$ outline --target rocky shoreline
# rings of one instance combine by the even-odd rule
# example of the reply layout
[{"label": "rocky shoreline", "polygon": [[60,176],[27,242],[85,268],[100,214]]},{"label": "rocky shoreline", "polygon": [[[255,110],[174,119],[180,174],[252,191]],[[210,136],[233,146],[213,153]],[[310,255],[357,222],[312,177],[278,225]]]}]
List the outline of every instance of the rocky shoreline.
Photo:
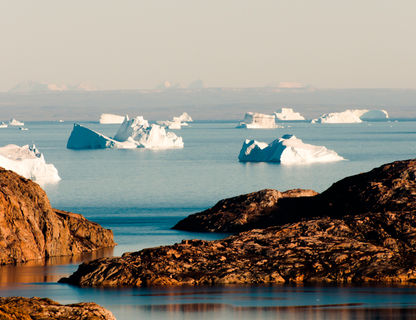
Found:
[{"label": "rocky shoreline", "polygon": [[100,249],[115,246],[112,231],[104,228],[98,224],[90,221],[81,215],[52,208],[46,194],[39,185],[11,171],[0,168],[0,265],[18,263],[58,256],[75,255]]},{"label": "rocky shoreline", "polygon": [[[80,286],[110,287],[174,286],[183,285],[314,283],[412,283],[416,281],[416,159],[390,163],[365,173],[346,178],[336,183],[323,193],[318,195],[311,191],[304,197],[304,191],[290,191],[286,194],[268,190],[225,200],[203,214],[196,214],[205,218],[189,220],[195,223],[193,230],[223,231],[226,225],[233,221],[236,229],[246,228],[250,230],[217,241],[186,240],[179,244],[147,249],[125,254],[121,257],[98,259],[81,265],[75,273],[60,281]],[[263,229],[252,229],[259,225]]]}]

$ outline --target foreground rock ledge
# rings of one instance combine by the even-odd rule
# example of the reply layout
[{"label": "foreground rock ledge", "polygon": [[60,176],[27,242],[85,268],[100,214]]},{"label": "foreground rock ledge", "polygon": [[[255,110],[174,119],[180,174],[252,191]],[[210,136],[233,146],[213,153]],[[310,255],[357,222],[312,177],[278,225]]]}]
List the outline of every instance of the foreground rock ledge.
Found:
[{"label": "foreground rock ledge", "polygon": [[268,189],[219,201],[215,206],[202,212],[193,214],[175,224],[174,229],[193,231],[218,232],[239,232],[257,228],[264,228],[298,221],[303,218],[308,219],[315,217],[327,216],[338,218],[347,215],[371,212],[402,211],[411,211],[416,210],[416,160],[398,161],[376,168],[368,172],[348,177],[337,182],[321,194],[308,190],[297,189],[284,192]]},{"label": "foreground rock ledge", "polygon": [[5,320],[14,320],[18,319],[37,320],[49,319],[64,320],[77,320],[81,319],[86,320],[115,320],[115,318],[111,312],[100,306],[94,303],[82,303],[66,305],[62,305],[52,300],[45,298],[37,298],[9,297],[7,298],[0,298],[0,319]]},{"label": "foreground rock ledge", "polygon": [[11,171],[0,168],[0,264],[18,263],[55,256],[74,255],[114,246],[112,230],[105,229],[96,223],[89,221],[81,215],[52,208],[46,195],[39,185]]},{"label": "foreground rock ledge", "polygon": [[416,282],[416,212],[415,207],[416,161],[411,160],[392,163],[364,174],[344,179],[325,192],[319,200],[323,207],[314,212],[326,213],[331,216],[308,218],[308,213],[299,212],[299,221],[263,229],[255,229],[220,240],[213,241],[189,240],[174,245],[147,249],[132,253],[127,253],[118,258],[105,258],[82,264],[77,271],[68,278],[60,281],[82,286],[109,287],[122,287],[194,285],[240,284],[314,283],[319,282],[333,283],[392,282],[405,283]]}]

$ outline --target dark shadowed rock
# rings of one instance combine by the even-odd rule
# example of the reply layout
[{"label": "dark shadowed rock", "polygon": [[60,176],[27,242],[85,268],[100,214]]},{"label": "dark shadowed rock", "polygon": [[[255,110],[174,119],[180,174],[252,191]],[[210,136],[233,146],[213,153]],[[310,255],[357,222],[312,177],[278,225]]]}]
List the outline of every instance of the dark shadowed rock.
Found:
[{"label": "dark shadowed rock", "polygon": [[43,320],[47,319],[58,320],[115,320],[115,318],[110,311],[94,303],[82,303],[66,305],[62,305],[52,300],[45,298],[37,298],[9,297],[7,298],[0,298],[0,319],[5,320]]},{"label": "dark shadowed rock", "polygon": [[81,215],[52,208],[46,195],[39,185],[10,171],[0,168],[0,264],[15,263],[55,256],[72,255],[93,251],[102,248],[115,246],[112,231],[103,228],[96,223],[87,220]]},{"label": "dark shadowed rock", "polygon": [[311,190],[291,190],[281,193],[276,190],[263,190],[245,195],[222,200],[213,207],[202,212],[194,214],[178,222],[173,228],[177,229],[195,231],[222,232],[238,232],[255,228],[263,228],[322,216],[339,217],[370,212],[378,212],[412,210],[416,210],[416,160],[397,161],[380,167],[368,172],[348,177],[337,182],[320,195]]}]

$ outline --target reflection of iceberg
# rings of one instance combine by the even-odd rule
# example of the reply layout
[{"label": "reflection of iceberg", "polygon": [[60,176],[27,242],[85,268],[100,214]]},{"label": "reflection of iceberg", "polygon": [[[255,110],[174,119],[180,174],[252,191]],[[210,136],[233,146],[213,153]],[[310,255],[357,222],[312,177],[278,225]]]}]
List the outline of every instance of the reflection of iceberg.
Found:
[{"label": "reflection of iceberg", "polygon": [[158,125],[149,125],[148,121],[143,119],[143,117],[138,117],[130,119],[127,115],[119,128],[114,138],[111,138],[82,126],[78,124],[75,124],[68,141],[67,148],[72,149],[91,149],[114,148],[126,149],[137,148],[159,149],[180,148],[184,146],[182,138],[171,132],[166,132],[166,130]]},{"label": "reflection of iceberg", "polygon": [[312,120],[312,123],[360,123],[364,120],[387,120],[389,116],[386,110],[381,110],[356,109],[349,109],[342,112],[336,112],[332,113],[324,114],[320,117],[316,119]]},{"label": "reflection of iceberg", "polygon": [[181,129],[182,126],[188,126],[188,123],[186,122],[191,122],[194,120],[185,112],[180,115],[181,116],[175,117],[173,117],[173,120],[159,121],[157,121],[157,124],[164,126],[170,129]]},{"label": "reflection of iceberg", "polygon": [[330,150],[323,146],[318,146],[302,143],[304,142],[293,135],[285,135],[281,138],[275,140],[269,144],[262,142],[258,142],[254,140],[246,140],[243,145],[239,155],[239,161],[244,162],[277,162],[283,164],[305,164],[317,162],[329,162],[345,160],[334,151]]},{"label": "reflection of iceberg", "polygon": [[8,125],[9,124],[11,126],[24,126],[24,123],[13,118],[9,121]]},{"label": "reflection of iceberg", "polygon": [[104,113],[100,115],[100,117],[99,122],[102,124],[121,124],[124,120],[124,116],[117,115],[113,114],[108,114]]},{"label": "reflection of iceberg", "polygon": [[276,128],[280,127],[275,123],[275,116],[273,115],[262,114],[260,113],[247,112],[245,115],[244,120],[236,127],[238,128],[259,129],[265,129]]},{"label": "reflection of iceberg", "polygon": [[292,108],[281,108],[281,109],[274,113],[277,121],[294,121],[305,120],[305,119],[299,112],[295,112]]},{"label": "reflection of iceberg", "polygon": [[0,148],[0,166],[8,170],[11,170],[21,175],[26,178],[34,180],[40,184],[55,183],[60,180],[57,170],[53,164],[47,164],[42,153],[39,152],[34,145],[32,146],[26,145],[21,147],[16,145],[11,144]]}]

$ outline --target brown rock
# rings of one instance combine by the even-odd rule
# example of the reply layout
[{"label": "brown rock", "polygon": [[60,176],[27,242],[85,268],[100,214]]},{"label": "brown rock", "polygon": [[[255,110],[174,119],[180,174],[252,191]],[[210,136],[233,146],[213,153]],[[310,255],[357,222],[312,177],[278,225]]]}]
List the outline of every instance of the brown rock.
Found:
[{"label": "brown rock", "polygon": [[115,320],[115,318],[111,312],[100,306],[94,303],[82,303],[66,305],[62,305],[52,300],[45,298],[39,298],[35,297],[31,298],[15,297],[10,297],[6,298],[0,298],[0,319],[5,320],[42,320],[46,319],[67,320],[77,320],[81,319],[86,320]]},{"label": "brown rock", "polygon": [[52,208],[46,195],[39,185],[11,171],[0,168],[0,264],[15,263],[55,256],[74,255],[99,249],[114,246],[112,231],[103,228],[99,225],[86,219],[78,214],[63,211]]}]

